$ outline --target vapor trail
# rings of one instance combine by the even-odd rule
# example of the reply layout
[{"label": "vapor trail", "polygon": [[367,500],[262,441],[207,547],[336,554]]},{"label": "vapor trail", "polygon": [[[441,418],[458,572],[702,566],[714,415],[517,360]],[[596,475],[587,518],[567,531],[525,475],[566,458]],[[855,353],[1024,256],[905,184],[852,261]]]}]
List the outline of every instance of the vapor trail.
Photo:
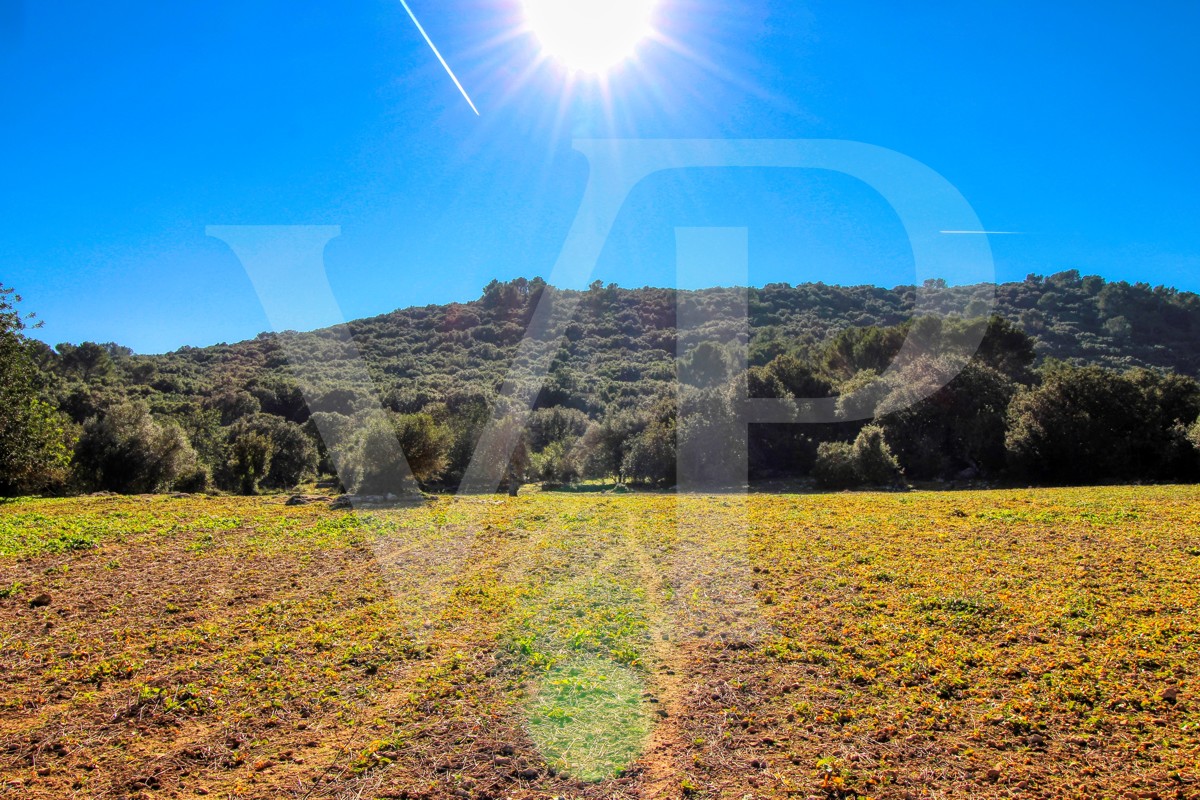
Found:
[{"label": "vapor trail", "polygon": [[464,88],[423,27],[405,0],[400,0],[400,2],[433,52],[464,98],[478,117],[480,113],[474,104]]}]

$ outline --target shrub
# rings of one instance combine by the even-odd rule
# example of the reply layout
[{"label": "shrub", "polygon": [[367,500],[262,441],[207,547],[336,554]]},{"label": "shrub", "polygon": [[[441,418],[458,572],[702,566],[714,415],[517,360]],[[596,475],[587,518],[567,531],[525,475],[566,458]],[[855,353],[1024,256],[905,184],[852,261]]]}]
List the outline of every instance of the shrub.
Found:
[{"label": "shrub", "polygon": [[853,445],[847,442],[822,442],[818,448],[817,455],[812,474],[820,487],[834,489],[850,488],[859,484],[859,476],[854,464]]},{"label": "shrub", "polygon": [[579,473],[575,463],[571,456],[571,445],[565,440],[560,439],[549,444],[542,451],[531,456],[531,473],[535,479],[554,484],[570,483],[578,480]]},{"label": "shrub", "polygon": [[851,454],[854,466],[864,484],[876,486],[896,485],[902,477],[898,462],[891,452],[885,440],[883,429],[877,425],[868,425],[861,430],[852,445]]},{"label": "shrub", "polygon": [[196,462],[191,468],[183,470],[175,481],[172,488],[176,491],[194,493],[200,493],[205,492],[210,488],[211,476],[209,468]]},{"label": "shrub", "polygon": [[87,421],[75,450],[76,476],[85,487],[122,493],[151,493],[168,490],[180,475],[195,467],[195,454],[184,432],[174,423],[157,423],[142,403],[125,403],[114,406]]},{"label": "shrub", "polygon": [[861,430],[853,443],[839,442],[824,442],[819,447],[813,474],[819,485],[825,488],[840,489],[862,486],[894,486],[900,482],[902,474],[897,461],[887,445],[882,428],[876,425],[868,425]]}]

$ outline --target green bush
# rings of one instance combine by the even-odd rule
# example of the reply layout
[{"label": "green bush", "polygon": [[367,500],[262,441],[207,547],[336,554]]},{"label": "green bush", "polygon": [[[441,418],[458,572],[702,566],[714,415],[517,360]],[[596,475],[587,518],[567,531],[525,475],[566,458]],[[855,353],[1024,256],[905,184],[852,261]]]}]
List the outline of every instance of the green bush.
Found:
[{"label": "green bush", "polygon": [[558,484],[571,483],[579,480],[579,471],[571,455],[572,447],[568,440],[560,439],[552,442],[539,452],[531,455],[531,476],[535,479],[547,483]]},{"label": "green bush", "polygon": [[899,484],[901,477],[901,471],[898,463],[885,440],[883,429],[877,425],[868,425],[861,430],[851,447],[851,455],[856,471],[864,484],[874,486],[889,486]]},{"label": "green bush", "polygon": [[140,403],[124,403],[110,408],[87,421],[75,449],[75,475],[84,488],[125,493],[152,493],[169,490],[181,475],[194,468],[196,461],[195,454],[184,432],[173,422],[160,423],[154,420],[146,406]]},{"label": "green bush", "polygon": [[189,469],[183,470],[176,479],[172,488],[176,491],[194,493],[204,493],[210,488],[211,480],[210,470],[205,465],[197,463]]},{"label": "green bush", "polygon": [[861,430],[853,443],[841,442],[823,442],[819,447],[812,475],[823,488],[842,489],[863,486],[894,486],[901,482],[902,474],[898,463],[887,445],[882,428],[876,425],[868,425]]},{"label": "green bush", "polygon": [[820,487],[834,489],[850,488],[860,484],[859,475],[855,464],[852,444],[848,442],[822,442],[818,447],[817,455],[812,474]]}]

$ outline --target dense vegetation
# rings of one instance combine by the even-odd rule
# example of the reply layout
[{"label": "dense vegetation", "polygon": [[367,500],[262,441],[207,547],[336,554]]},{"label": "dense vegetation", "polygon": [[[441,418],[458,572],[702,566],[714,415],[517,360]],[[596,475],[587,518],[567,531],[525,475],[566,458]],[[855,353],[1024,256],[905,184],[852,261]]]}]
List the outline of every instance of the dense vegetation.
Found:
[{"label": "dense vegetation", "polygon": [[[993,317],[979,300],[965,307],[979,319],[913,317],[918,289],[774,284],[750,291],[749,374],[737,374],[729,350],[705,346],[687,354],[689,368],[726,376],[722,385],[684,399],[691,412],[681,415],[676,380],[676,291],[648,288],[629,290],[597,282],[586,292],[564,293],[579,305],[530,418],[514,415],[513,453],[505,481],[571,482],[583,478],[612,478],[668,486],[675,482],[676,444],[711,435],[712,416],[735,416],[740,396],[806,398],[880,392],[878,419],[814,425],[754,425],[748,443],[752,479],[809,477],[828,488],[962,478],[1051,483],[1194,479],[1200,469],[1200,296],[1172,289],[1110,282],[1071,271],[998,286]],[[501,402],[496,398],[546,284],[522,279],[491,283],[476,302],[406,309],[319,332],[263,334],[251,341],[142,356],[116,344],[47,345],[25,336],[22,318],[7,298],[0,308],[0,369],[4,369],[0,492],[6,494],[98,489],[125,492],[218,488],[243,494],[290,488],[320,474],[338,474],[348,490],[380,494],[394,489],[399,442],[418,482],[427,487],[454,488],[462,478],[480,432]],[[877,382],[907,335],[952,335],[986,324],[979,353],[951,384],[915,405],[904,401],[909,382]],[[717,307],[729,298],[729,289],[685,293],[684,302]],[[936,296],[945,301],[976,295],[979,287],[940,287]],[[352,349],[364,356],[372,386],[355,376]],[[303,353],[303,385],[288,361]],[[935,372],[942,356],[935,352],[919,369]]]}]

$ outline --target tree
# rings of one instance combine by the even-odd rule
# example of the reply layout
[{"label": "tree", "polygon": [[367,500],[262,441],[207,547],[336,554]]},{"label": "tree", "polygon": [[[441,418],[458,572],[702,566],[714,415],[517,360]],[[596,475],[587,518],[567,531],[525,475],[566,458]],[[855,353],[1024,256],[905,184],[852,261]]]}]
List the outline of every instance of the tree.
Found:
[{"label": "tree", "polygon": [[535,451],[540,451],[556,442],[563,441],[570,445],[586,431],[589,421],[587,415],[577,409],[556,406],[535,410],[529,420],[529,445]]},{"label": "tree", "polygon": [[978,474],[1000,472],[1006,464],[1005,438],[1007,408],[1017,390],[1017,384],[995,369],[974,359],[948,384],[922,400],[912,403],[905,402],[905,394],[913,388],[911,384],[899,386],[883,401],[886,407],[900,406],[880,419],[888,441],[908,476],[917,479],[949,478],[966,469]]},{"label": "tree", "polygon": [[450,442],[448,432],[426,413],[398,414],[390,412],[381,412],[372,415],[355,437],[344,460],[342,480],[352,492],[363,494],[380,494],[411,492],[414,487],[404,485],[405,462],[418,482],[427,482],[436,479],[445,470]]},{"label": "tree", "polygon": [[822,357],[826,372],[835,377],[850,378],[862,370],[872,370],[881,373],[891,364],[908,334],[905,326],[882,328],[875,326],[862,327],[849,327],[836,334],[826,347]]},{"label": "tree", "polygon": [[240,493],[244,495],[254,495],[258,493],[259,485],[270,469],[274,445],[270,435],[252,428],[246,428],[234,434],[230,442],[228,466],[238,484]]},{"label": "tree", "polygon": [[535,410],[531,415],[525,437],[530,467],[528,477],[548,483],[559,484],[576,481],[579,477],[579,467],[572,455],[574,448],[587,429],[589,422],[587,415],[577,409],[555,406]]},{"label": "tree", "polygon": [[392,425],[414,476],[419,482],[427,482],[437,479],[446,469],[449,441],[448,432],[427,413],[393,415],[391,419]]},{"label": "tree", "polygon": [[579,439],[574,449],[573,457],[583,478],[606,479],[614,476],[622,480],[622,467],[625,456],[634,439],[650,422],[648,415],[631,411],[618,411],[614,410],[605,415],[599,422],[593,422]]},{"label": "tree", "polygon": [[501,436],[507,443],[507,449],[511,451],[504,472],[503,478],[509,496],[517,496],[521,486],[528,478],[530,469],[532,465],[527,433],[519,424],[517,419],[510,416],[500,421]]},{"label": "tree", "polygon": [[1196,468],[1195,454],[1186,444],[1186,425],[1200,413],[1200,386],[1193,379],[1142,369],[1121,373],[1094,366],[1078,367],[1055,362],[1044,369],[1042,384],[1019,393],[1009,407],[1006,443],[1010,466],[1015,477],[1040,483],[1063,484],[1087,484],[1108,481],[1172,479],[1192,477]]},{"label": "tree", "polygon": [[737,413],[737,406],[745,391],[744,384],[734,380],[720,387],[702,390],[686,389],[681,396],[676,426],[677,434],[677,447],[675,476],[678,484],[686,488],[706,488],[718,491],[744,485],[748,477],[743,466],[738,463],[738,454],[746,452],[744,439],[745,429]]},{"label": "tree", "polygon": [[83,485],[89,488],[124,493],[153,493],[170,489],[179,476],[193,469],[196,461],[195,454],[184,432],[173,422],[160,423],[154,420],[146,406],[138,401],[114,406],[87,421],[75,449],[75,473]]},{"label": "tree", "polygon": [[[77,346],[67,343],[57,345],[56,349],[60,356],[60,365],[66,371],[77,376],[85,383],[111,375],[114,367],[110,352],[110,348],[94,342],[84,342]],[[115,344],[109,347],[115,348]]]},{"label": "tree", "polygon": [[551,484],[561,484],[575,482],[579,477],[579,472],[576,464],[572,456],[572,445],[566,439],[560,439],[552,442],[540,451],[530,456],[530,475],[536,479]]},{"label": "tree", "polygon": [[218,411],[220,415],[220,425],[229,426],[243,418],[252,416],[260,413],[261,407],[259,400],[248,392],[244,390],[226,387],[207,398],[206,402],[207,406]]},{"label": "tree", "polygon": [[993,315],[989,320],[985,331],[974,358],[976,362],[988,365],[1011,380],[1024,383],[1028,382],[1032,377],[1030,369],[1036,358],[1033,338],[1007,320]]},{"label": "tree", "polygon": [[669,485],[675,481],[676,451],[675,430],[672,425],[656,420],[634,438],[622,461],[622,472],[633,480],[663,485]]},{"label": "tree", "polygon": [[[748,438],[748,461],[751,478],[769,477],[781,474],[803,474],[810,471],[814,463],[818,446],[805,426],[789,424],[755,424],[750,427]],[[755,398],[804,399],[828,397],[834,392],[829,382],[817,377],[805,363],[792,354],[781,354],[763,366],[749,368],[747,375],[747,396]]]},{"label": "tree", "polygon": [[240,464],[232,476],[239,487],[245,492],[246,478],[252,478],[254,491],[260,487],[270,489],[285,489],[293,487],[315,474],[318,462],[317,448],[301,426],[276,416],[265,414],[257,414],[237,420],[228,430],[227,439],[230,447],[236,450],[238,441],[249,434],[256,434],[268,443],[270,448],[269,459],[262,472],[255,470],[252,476],[244,471],[236,453],[230,463]]},{"label": "tree", "polygon": [[6,496],[44,491],[61,486],[67,477],[71,446],[67,420],[42,396],[42,385],[34,358],[35,349],[23,333],[32,315],[21,315],[16,306],[21,298],[0,283],[0,495]]},{"label": "tree", "polygon": [[332,412],[315,412],[309,418],[304,427],[307,434],[315,441],[318,453],[317,470],[322,473],[334,474],[339,472],[339,458],[346,452],[354,437],[354,424],[351,417]]}]

